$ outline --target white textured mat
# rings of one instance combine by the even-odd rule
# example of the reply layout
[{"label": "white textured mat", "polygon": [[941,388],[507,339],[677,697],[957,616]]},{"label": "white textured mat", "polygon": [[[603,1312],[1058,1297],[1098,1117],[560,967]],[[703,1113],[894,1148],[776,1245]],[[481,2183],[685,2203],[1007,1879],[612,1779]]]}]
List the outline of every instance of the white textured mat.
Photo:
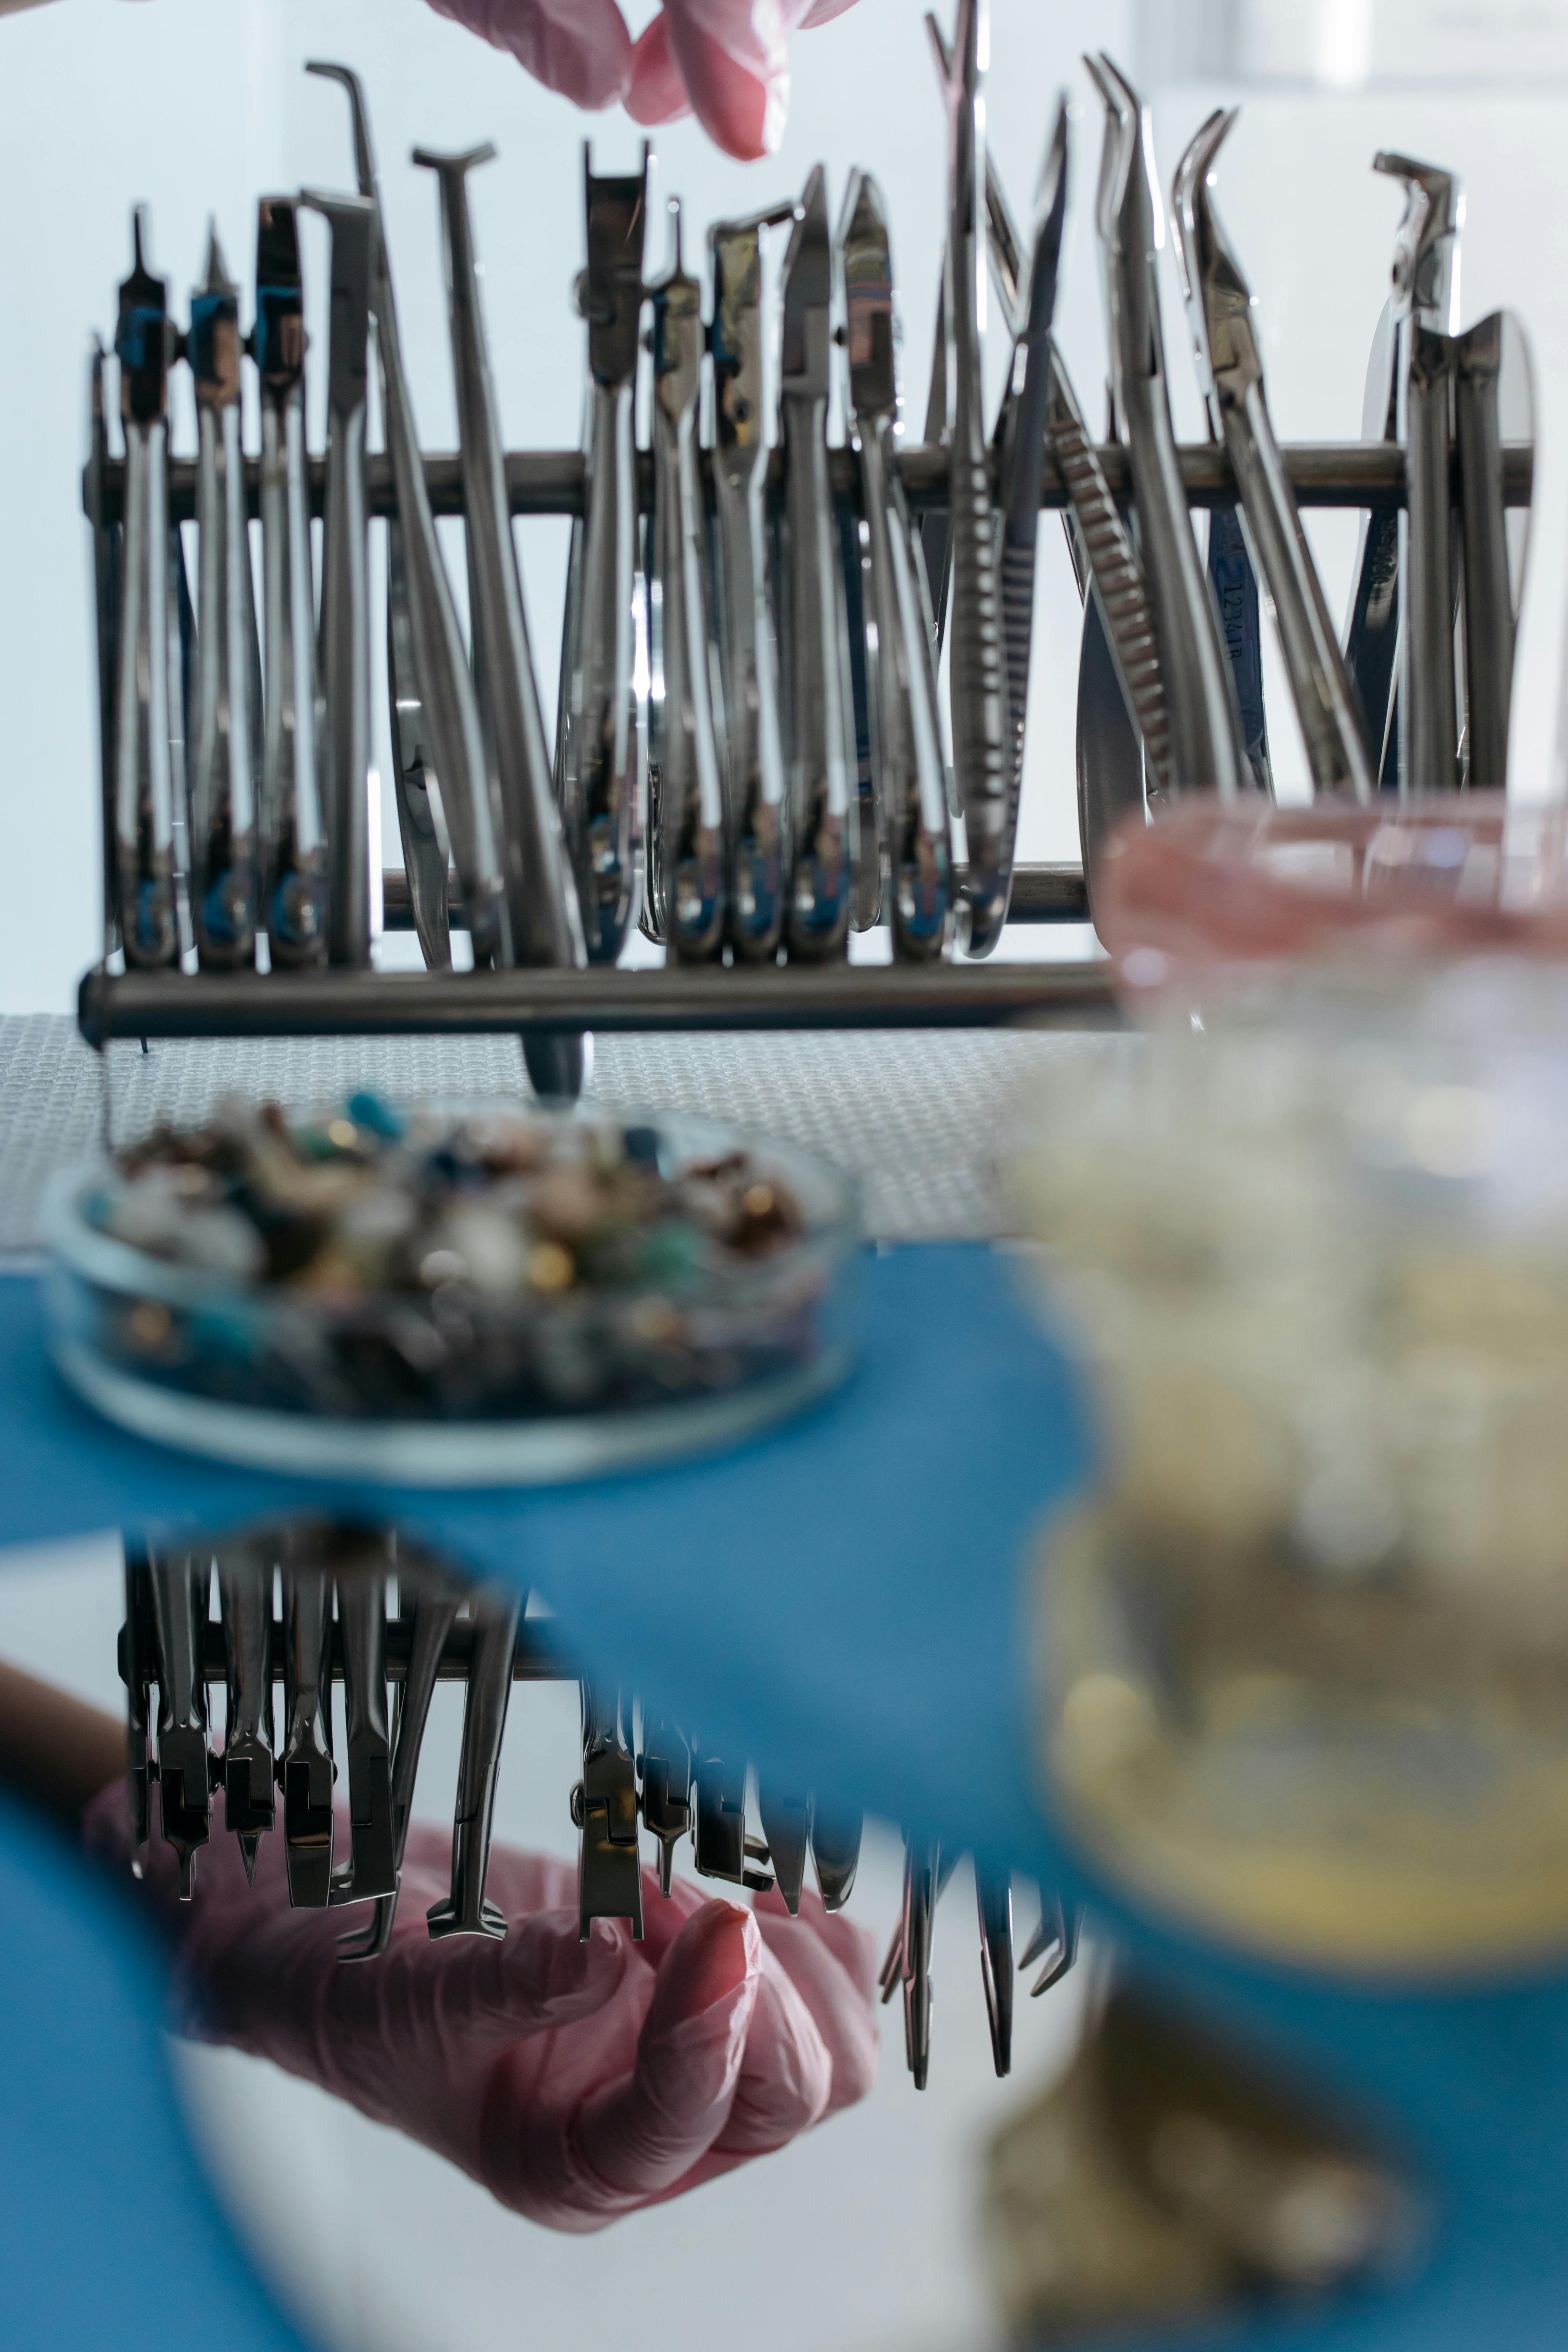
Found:
[{"label": "white textured mat", "polygon": [[[600,1037],[596,1042],[593,1095],[616,1108],[676,1108],[738,1121],[815,1149],[861,1181],[868,1230],[879,1239],[993,1235],[1005,1226],[993,1173],[1016,1101],[1032,1076],[1065,1057],[1124,1052],[1127,1040],[1107,1033],[943,1032]],[[115,1140],[121,1143],[159,1120],[196,1121],[224,1095],[236,1092],[301,1105],[337,1098],[363,1085],[404,1100],[413,1096],[528,1096],[520,1046],[510,1038],[201,1041],[112,1045],[106,1079]],[[92,1156],[104,1130],[106,1072],[65,1016],[0,1018],[0,1253],[37,1249],[38,1202],[54,1174]]]}]

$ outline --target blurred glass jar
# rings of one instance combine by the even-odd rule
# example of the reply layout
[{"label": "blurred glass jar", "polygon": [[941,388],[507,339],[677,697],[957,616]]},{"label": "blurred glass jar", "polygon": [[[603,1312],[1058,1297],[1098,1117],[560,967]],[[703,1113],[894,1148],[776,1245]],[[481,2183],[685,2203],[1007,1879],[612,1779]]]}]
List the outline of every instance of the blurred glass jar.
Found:
[{"label": "blurred glass jar", "polygon": [[1472,961],[1439,967],[1340,966],[1297,975],[1234,973],[1193,1013],[1132,1043],[1116,1069],[1066,1064],[1053,1075],[1014,1176],[1026,1227],[1044,1245],[1049,1312],[1087,1353],[1102,1398],[1105,1456],[1099,1495],[1072,1525],[1052,1530],[1042,1565],[1042,1652],[1049,1773],[1067,1812],[1114,1873],[1138,1890],[1254,1944],[1309,1960],[1403,1971],[1486,1965],[1568,1945],[1568,973],[1547,963]]}]

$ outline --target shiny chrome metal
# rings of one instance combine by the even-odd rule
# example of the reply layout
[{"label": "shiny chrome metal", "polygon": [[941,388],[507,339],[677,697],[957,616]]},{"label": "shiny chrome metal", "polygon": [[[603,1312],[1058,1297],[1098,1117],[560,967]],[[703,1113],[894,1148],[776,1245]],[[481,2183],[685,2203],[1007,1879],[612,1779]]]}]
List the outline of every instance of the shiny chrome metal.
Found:
[{"label": "shiny chrome metal", "polygon": [[[481,309],[480,275],[467,195],[467,173],[495,153],[489,145],[455,157],[416,149],[413,160],[438,175],[465,495],[474,662],[504,856],[514,960],[524,968],[582,969],[587,961],[580,912],[553,790],[552,758],[541,711],[520,568],[506,488],[504,454]],[[525,1040],[525,1054],[534,1089],[548,1097],[575,1097],[585,1077],[588,1040]]]},{"label": "shiny chrome metal", "polygon": [[195,723],[188,777],[191,908],[198,961],[205,969],[233,970],[254,961],[257,919],[255,772],[251,688],[251,652],[254,615],[241,435],[240,338],[237,286],[230,279],[214,225],[210,229],[204,284],[193,294],[188,353],[195,384],[198,431],[197,483],[198,573]]},{"label": "shiny chrome metal", "polygon": [[637,496],[633,432],[647,201],[647,146],[642,168],[636,175],[595,176],[584,149],[587,263],[577,287],[578,307],[588,327],[588,404],[579,619],[560,765],[562,812],[579,895],[588,959],[593,963],[616,962],[637,913],[642,744],[635,676],[635,584]]},{"label": "shiny chrome metal", "polygon": [[305,1532],[289,1542],[281,1567],[285,1738],[279,1774],[284,1798],[285,1858],[290,1906],[324,1909],[330,1902],[332,1872],[334,1769],[331,1738],[331,1592],[329,1578],[318,1568],[305,1565],[310,1538]]},{"label": "shiny chrome metal", "polygon": [[723,656],[724,766],[730,861],[727,895],[728,936],[737,959],[772,961],[782,942],[791,863],[787,784],[781,735],[765,495],[767,475],[761,244],[763,230],[795,216],[791,205],[713,226],[708,237],[714,290],[711,330],[714,434],[712,473],[716,504],[721,634]]},{"label": "shiny chrome metal", "polygon": [[1458,536],[1451,487],[1456,355],[1451,332],[1458,237],[1464,215],[1458,181],[1445,170],[1400,155],[1380,152],[1373,169],[1402,182],[1406,191],[1406,209],[1396,243],[1392,300],[1403,348],[1398,377],[1408,485],[1403,587],[1404,628],[1398,682],[1402,787],[1406,791],[1453,789],[1459,777],[1459,679],[1454,646],[1458,583],[1454,558]]},{"label": "shiny chrome metal", "polygon": [[[1089,435],[1067,371],[1053,343],[1046,415],[1051,453],[1066,484],[1088,580],[1100,612],[1107,650],[1137,734],[1132,751],[1142,743],[1152,790],[1167,788],[1170,770],[1170,722],[1157,642],[1143,568]],[[1142,805],[1142,782],[1134,800]]]},{"label": "shiny chrome metal", "polygon": [[1044,1965],[1030,1991],[1030,1998],[1037,1998],[1063,1979],[1076,1962],[1080,1918],[1075,1907],[1064,1905],[1059,1896],[1042,1892],[1040,1918],[1016,1964],[1020,1971],[1026,1971],[1043,1959]]},{"label": "shiny chrome metal", "polygon": [[368,541],[365,472],[370,286],[376,217],[374,204],[363,199],[305,192],[299,200],[327,218],[331,236],[327,466],[321,614],[321,675],[325,710],[321,769],[329,856],[328,955],[334,968],[366,969],[370,963],[369,776],[371,752]]},{"label": "shiny chrome metal", "polygon": [[115,698],[119,660],[122,544],[121,525],[106,518],[104,490],[110,462],[104,400],[104,350],[100,338],[93,336],[89,369],[89,448],[83,486],[83,503],[93,534],[95,620],[100,729],[101,848],[104,952],[106,959],[121,950],[116,856]]},{"label": "shiny chrome metal", "polygon": [[1060,100],[1037,188],[1027,288],[1020,287],[1021,310],[1008,394],[1003,409],[1000,491],[1003,514],[1000,566],[1010,738],[1009,796],[1003,835],[1003,865],[1010,903],[1022,782],[1033,636],[1040,491],[1044,467],[1052,366],[1051,335],[1068,194],[1068,101]]},{"label": "shiny chrome metal", "polygon": [[1507,520],[1502,495],[1502,384],[1506,341],[1511,332],[1525,350],[1522,327],[1505,313],[1493,312],[1458,338],[1456,352],[1456,422],[1461,489],[1468,719],[1467,781],[1471,788],[1503,789],[1507,782],[1516,616]]},{"label": "shiny chrome metal", "polygon": [[693,1828],[694,1865],[699,1874],[745,1886],[756,1892],[766,1891],[775,1882],[764,1870],[747,1866],[768,1859],[765,1843],[748,1835],[745,1825],[746,1767],[733,1765],[700,1746],[694,1758],[695,1796]]},{"label": "shiny chrome metal", "polygon": [[179,1863],[179,1900],[192,1900],[195,1851],[209,1839],[211,1806],[210,1755],[205,1685],[202,1664],[202,1636],[209,1607],[210,1561],[205,1556],[158,1550],[148,1555],[159,1688],[157,1756],[162,1833]]},{"label": "shiny chrome metal", "polygon": [[643,1724],[642,1751],[637,1761],[642,1782],[640,1803],[643,1824],[658,1844],[660,1891],[668,1897],[672,1883],[674,1847],[692,1828],[692,1757],[689,1744],[674,1723],[667,1717]]},{"label": "shiny chrome metal", "polygon": [[980,326],[985,274],[984,79],[989,47],[989,0],[960,0],[946,89],[949,121],[949,221],[944,296],[951,404],[949,499],[952,569],[950,680],[954,783],[965,826],[966,866],[959,941],[973,957],[991,953],[1005,921],[1010,865],[1006,842],[1011,763],[998,560],[983,401]]},{"label": "shiny chrome metal", "polygon": [[993,1874],[975,1861],[975,1884],[981,1948],[982,1977],[995,2074],[1000,2079],[1010,2074],[1012,2048],[1014,1950],[1011,1880],[1008,1873]]},{"label": "shiny chrome metal", "polygon": [[[945,639],[951,587],[952,516],[944,485],[942,498],[921,508],[916,525],[929,604],[932,613],[934,655],[939,665]],[[932,356],[922,437],[925,447],[944,449],[949,436],[951,347],[946,328],[946,247],[940,266]],[[962,813],[952,774],[948,776],[950,813],[955,820]]]},{"label": "shiny chrome metal", "polygon": [[326,957],[329,876],[318,762],[317,638],[304,421],[305,338],[296,207],[291,198],[269,197],[258,205],[257,252],[257,320],[253,350],[260,383],[261,453],[259,488],[266,650],[264,750],[259,815],[259,917],[274,968],[318,964]]},{"label": "shiny chrome metal", "polygon": [[1173,188],[1173,236],[1211,418],[1235,467],[1248,538],[1268,588],[1315,791],[1352,791],[1360,802],[1371,801],[1377,784],[1365,748],[1365,729],[1316,568],[1286,475],[1268,408],[1260,349],[1253,318],[1253,299],[1220,221],[1211,194],[1212,169],[1237,113],[1222,109],[1211,115],[1184,154]]},{"label": "shiny chrome metal", "polygon": [[133,215],[133,268],[120,289],[115,350],[120,364],[121,420],[125,444],[121,593],[114,743],[114,851],[121,944],[128,967],[156,969],[174,963],[178,956],[174,840],[174,801],[171,761],[170,525],[166,493],[168,328],[166,282],[147,270],[143,257],[144,212]]},{"label": "shiny chrome metal", "polygon": [[809,1843],[811,1810],[808,1799],[780,1793],[767,1780],[758,1779],[758,1813],[776,1885],[791,1916],[797,1916],[805,1880]]},{"label": "shiny chrome metal", "polygon": [[[889,864],[890,924],[895,956],[916,962],[942,957],[951,942],[955,917],[955,874],[942,756],[933,625],[923,572],[896,465],[898,330],[886,210],[876,182],[855,171],[847,188],[838,239],[846,297],[850,415],[858,445],[869,552],[875,654],[869,668],[874,698],[875,824],[878,852]],[[868,854],[864,810],[860,854],[863,869]]]},{"label": "shiny chrome metal", "polygon": [[[401,545],[389,541],[389,643],[396,665],[390,669],[400,827],[411,874],[418,873],[426,908],[426,955],[438,955],[444,929],[438,898],[446,878],[435,871],[449,837],[452,856],[473,911],[470,922],[476,964],[511,965],[513,951],[499,819],[492,802],[480,715],[455,604],[435,529],[425,463],[419,449],[405,369],[366,107],[357,78],[347,68],[317,62],[306,69],[342,84],[350,98],[360,194],[374,203],[373,303],[385,426]],[[412,675],[403,651],[405,642],[412,651]]]},{"label": "shiny chrome metal", "polygon": [[902,1988],[907,2063],[917,2091],[927,2088],[931,2044],[932,1930],[938,1894],[939,1847],[935,1841],[907,1839],[902,1923]]},{"label": "shiny chrome metal", "polygon": [[449,1898],[427,1910],[427,1926],[431,1939],[467,1935],[503,1939],[508,1930],[504,1913],[485,1895],[497,1779],[512,1678],[512,1664],[524,1597],[514,1589],[485,1587],[473,1598],[474,1644],[468,1675],[455,1817]]},{"label": "shiny chrome metal", "polygon": [[272,1563],[247,1549],[234,1547],[218,1553],[217,1580],[226,1671],[227,1707],[222,1763],[226,1825],[237,1837],[247,1880],[253,1882],[259,1839],[275,1822],[275,1754],[272,1682]]},{"label": "shiny chrome metal", "polygon": [[593,1919],[601,1917],[628,1920],[635,1942],[643,1939],[643,1919],[636,1762],[626,1733],[620,1692],[582,1682],[584,1775],[573,1797],[573,1812],[581,1832],[579,1883],[580,1937],[586,1942]]},{"label": "shiny chrome metal", "polygon": [[658,766],[658,814],[657,830],[650,816],[647,864],[654,923],[679,961],[710,962],[723,947],[727,912],[725,815],[709,656],[713,637],[709,604],[706,504],[698,460],[699,401],[703,340],[700,283],[682,266],[679,203],[672,199],[668,207],[674,251],[669,269],[652,289],[652,436],[655,483],[648,609],[652,683],[649,715],[649,778]]},{"label": "shiny chrome metal", "polygon": [[807,180],[784,266],[780,388],[781,434],[785,454],[785,619],[782,653],[793,856],[786,929],[790,954],[802,960],[823,961],[845,956],[856,882],[852,858],[850,791],[855,761],[843,572],[827,459],[826,429],[830,383],[832,255],[824,172],[818,164]]},{"label": "shiny chrome metal", "polygon": [[[1403,520],[1399,506],[1384,505],[1364,512],[1344,635],[1345,663],[1365,717],[1367,751],[1383,790],[1397,787],[1396,683],[1401,620],[1400,551]],[[1370,446],[1381,445],[1400,460],[1400,333],[1391,301],[1384,304],[1374,333],[1363,395],[1363,440]]]},{"label": "shiny chrome metal", "polygon": [[388,1539],[350,1530],[331,1544],[342,1650],[352,1856],[334,1873],[330,1901],[335,1906],[391,1897],[396,1891],[398,1864],[394,1811],[386,1661]]},{"label": "shiny chrome metal", "polygon": [[858,1870],[862,1833],[862,1816],[822,1801],[818,1794],[813,1801],[812,1848],[818,1885],[826,1909],[832,1913],[843,1907],[852,1890]]},{"label": "shiny chrome metal", "polygon": [[1108,293],[1113,400],[1119,433],[1129,447],[1137,522],[1137,538],[1160,656],[1171,734],[1170,786],[1174,791],[1207,788],[1232,798],[1247,776],[1230,667],[1186,507],[1172,425],[1155,265],[1164,232],[1154,172],[1152,123],[1140,98],[1111,61],[1104,56],[1085,60],[1108,110],[1098,217]]}]

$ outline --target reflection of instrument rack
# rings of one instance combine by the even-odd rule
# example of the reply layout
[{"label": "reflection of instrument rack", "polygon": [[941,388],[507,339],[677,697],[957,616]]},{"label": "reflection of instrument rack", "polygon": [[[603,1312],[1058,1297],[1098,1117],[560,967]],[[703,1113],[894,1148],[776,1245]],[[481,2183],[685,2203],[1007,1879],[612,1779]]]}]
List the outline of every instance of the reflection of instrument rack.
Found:
[{"label": "reflection of instrument rack", "polygon": [[[467,1585],[442,1563],[368,1528],[317,1525],[177,1551],[129,1547],[118,1665],[128,1692],[128,1763],[136,1850],[153,1833],[153,1784],[160,1785],[159,1831],[179,1857],[183,1895],[193,1895],[199,1850],[212,1836],[215,1790],[253,1877],[260,1837],[280,1829],[293,1907],[370,1906],[363,1928],[339,1938],[344,1961],[377,1958],[391,1938],[421,1747],[437,1684],[461,1682],[467,1694],[448,1899],[429,1915],[431,1936],[505,1936],[508,1922],[485,1895],[494,1794],[511,1684],[577,1682],[583,1705],[583,1772],[569,1799],[580,1839],[579,1900],[584,1937],[594,1917],[626,1919],[642,1935],[642,1829],[656,1840],[659,1885],[668,1892],[678,1842],[689,1833],[698,1874],[781,1895],[792,1914],[799,1908],[809,1850],[826,1908],[840,1909],[853,1888],[860,1847],[860,1821],[816,1793],[756,1789],[761,1837],[747,1828],[749,1770],[616,1688],[586,1682],[558,1644],[549,1620],[527,1617],[517,1592]],[[910,1843],[910,1855],[930,1854],[924,1879],[907,1870],[903,1915],[882,1974],[884,1999],[903,1986],[910,2064],[922,2088],[929,2054],[931,1915],[956,1857]],[[982,1969],[997,2074],[1010,2071],[1013,1957],[1011,1884],[994,1873],[979,1880]],[[1071,1966],[1077,1931],[1049,1898],[1018,1967],[1047,1959],[1037,1994]],[[344,1824],[332,1805],[340,1747],[348,1784],[349,1855],[334,1853]],[[207,1692],[227,1691],[226,1733],[215,1743]],[[342,1739],[334,1730],[333,1685],[342,1685]],[[273,1703],[283,1688],[281,1738]]]}]

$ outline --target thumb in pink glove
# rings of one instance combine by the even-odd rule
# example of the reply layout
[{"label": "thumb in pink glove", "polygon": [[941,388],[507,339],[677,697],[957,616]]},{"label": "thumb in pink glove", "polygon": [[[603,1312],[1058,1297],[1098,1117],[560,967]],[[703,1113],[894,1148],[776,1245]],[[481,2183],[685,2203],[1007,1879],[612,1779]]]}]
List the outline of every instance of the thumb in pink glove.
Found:
[{"label": "thumb in pink glove", "polygon": [[[868,2088],[876,2053],[871,1945],[849,1922],[762,1918],[679,1882],[667,1900],[645,1874],[645,1943],[636,1946],[622,1923],[595,1922],[586,1943],[579,1940],[574,1869],[499,1844],[492,1852],[487,1889],[510,1923],[505,1941],[428,1939],[424,1913],[447,1893],[449,1838],[424,1823],[411,1829],[393,1944],[378,1961],[342,1965],[335,1948],[353,1913],[289,1910],[279,1836],[263,1838],[254,1888],[247,1885],[237,1843],[221,1833],[221,1795],[192,1904],[179,1906],[172,1853],[155,1838],[142,1886],[178,1937],[187,2029],[271,2059],[452,2159],[511,2209],[556,2229],[588,2231],[779,2146]],[[121,1864],[129,1863],[129,1824],[121,1783],[96,1797],[84,1818],[89,1846]]]}]

